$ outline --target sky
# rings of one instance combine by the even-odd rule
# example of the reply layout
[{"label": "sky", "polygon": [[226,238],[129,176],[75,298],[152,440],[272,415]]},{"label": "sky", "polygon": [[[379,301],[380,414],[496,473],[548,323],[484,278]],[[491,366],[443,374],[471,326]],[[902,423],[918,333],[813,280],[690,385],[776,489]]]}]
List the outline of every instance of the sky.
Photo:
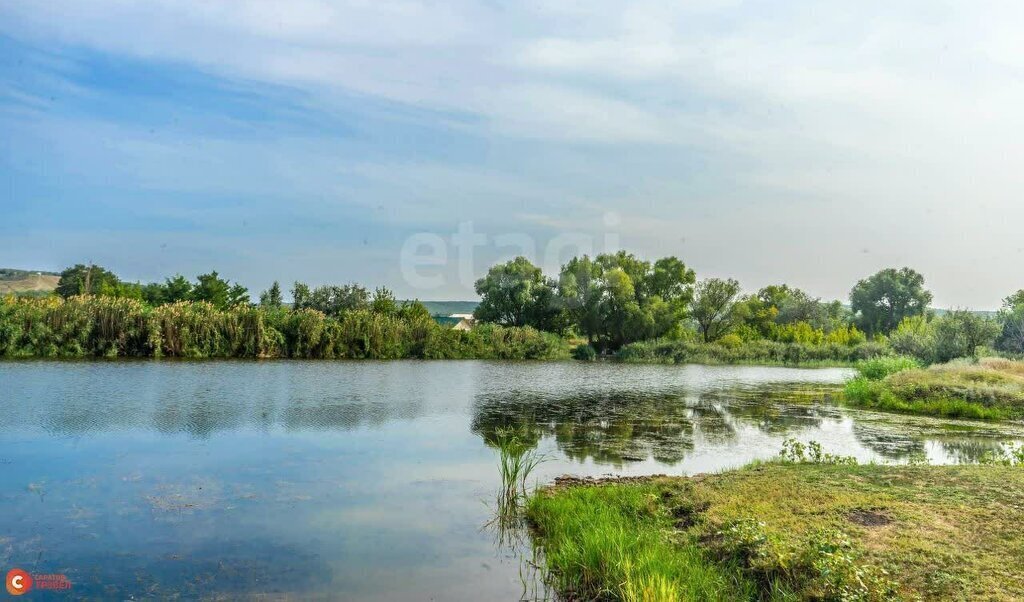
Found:
[{"label": "sky", "polygon": [[1024,16],[1024,2],[708,0],[664,2],[422,1],[248,1],[4,0],[0,5],[0,267],[53,270],[91,260],[134,282],[216,270],[256,292],[274,281],[386,285],[403,298],[472,299],[474,282],[492,263],[524,253],[551,273],[570,255],[624,248],[648,259],[675,254],[704,277],[736,277],[747,291],[782,281],[827,299],[845,299],[853,283],[884,267],[910,266],[923,273],[939,307],[997,308],[1002,298],[1024,286]]}]

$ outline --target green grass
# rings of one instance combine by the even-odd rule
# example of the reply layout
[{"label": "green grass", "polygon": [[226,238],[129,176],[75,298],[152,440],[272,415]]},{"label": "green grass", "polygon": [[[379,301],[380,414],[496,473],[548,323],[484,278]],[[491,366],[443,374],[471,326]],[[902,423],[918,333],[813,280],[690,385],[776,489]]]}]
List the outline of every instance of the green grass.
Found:
[{"label": "green grass", "polygon": [[751,599],[755,591],[754,584],[732,567],[721,565],[705,554],[694,541],[675,542],[670,535],[673,526],[672,517],[660,503],[661,485],[651,484],[591,487],[573,487],[535,495],[528,504],[527,516],[543,536],[545,563],[560,594],[570,599],[601,599],[658,601]]},{"label": "green grass", "polygon": [[544,489],[533,497],[527,507],[556,589],[569,599],[658,600],[782,600],[786,599],[853,600],[923,599],[928,600],[1015,600],[1024,597],[1024,541],[1018,529],[1024,517],[1024,470],[1017,466],[891,466],[770,462],[719,474],[685,478],[656,478]]},{"label": "green grass", "polygon": [[857,362],[855,366],[860,375],[870,380],[880,380],[892,374],[906,370],[915,369],[921,367],[920,363],[914,358],[903,356],[883,356]]},{"label": "green grass", "polygon": [[[1024,362],[993,358],[984,358],[976,363],[961,361],[932,366],[926,369],[906,369],[889,374],[878,381],[864,375],[851,380],[844,386],[843,399],[848,404],[869,409],[955,418],[963,418],[991,420],[1024,418]],[[877,375],[885,370],[871,370],[870,374]]]}]

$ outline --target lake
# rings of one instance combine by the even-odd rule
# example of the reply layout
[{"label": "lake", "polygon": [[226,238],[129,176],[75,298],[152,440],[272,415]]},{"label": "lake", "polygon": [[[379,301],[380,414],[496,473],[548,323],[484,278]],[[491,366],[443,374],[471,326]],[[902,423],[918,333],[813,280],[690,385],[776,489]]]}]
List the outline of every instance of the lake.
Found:
[{"label": "lake", "polygon": [[785,438],[820,441],[827,452],[856,456],[860,461],[968,463],[1005,441],[1024,441],[1021,426],[894,416],[839,408],[829,401],[850,370],[464,361],[428,362],[221,362],[125,361],[117,362],[0,362],[0,553],[2,565],[39,573],[65,573],[74,584],[72,596],[112,598],[268,598],[382,600],[517,600],[543,594],[520,539],[491,527],[499,485],[496,451],[488,445],[496,429],[515,426],[529,433],[547,459],[533,475],[542,483],[562,474],[690,474],[719,470],[777,455]]}]

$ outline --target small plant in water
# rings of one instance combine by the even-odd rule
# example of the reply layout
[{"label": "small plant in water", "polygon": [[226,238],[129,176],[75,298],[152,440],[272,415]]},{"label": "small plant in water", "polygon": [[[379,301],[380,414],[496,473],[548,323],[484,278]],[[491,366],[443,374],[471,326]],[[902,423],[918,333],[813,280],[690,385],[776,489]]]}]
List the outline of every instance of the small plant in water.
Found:
[{"label": "small plant in water", "polygon": [[998,452],[990,451],[981,456],[979,460],[980,464],[988,465],[1011,466],[1024,467],[1024,443],[1020,444],[1004,443],[1002,448]]},{"label": "small plant in water", "polygon": [[543,454],[538,453],[531,441],[528,430],[514,428],[501,428],[494,432],[493,442],[499,453],[499,473],[501,480],[501,486],[497,494],[495,515],[486,527],[495,529],[499,547],[518,548],[524,534],[523,505],[528,493],[527,482],[534,469],[545,460]]},{"label": "small plant in water", "polygon": [[857,459],[852,456],[841,456],[824,452],[821,444],[816,441],[811,441],[806,444],[792,438],[784,440],[780,456],[784,462],[795,463],[827,464],[840,465],[857,465]]},{"label": "small plant in water", "polygon": [[527,493],[527,482],[531,473],[545,459],[528,441],[526,434],[515,428],[505,428],[495,431],[495,440],[499,453],[499,465],[502,484],[501,496],[508,500],[517,501]]}]

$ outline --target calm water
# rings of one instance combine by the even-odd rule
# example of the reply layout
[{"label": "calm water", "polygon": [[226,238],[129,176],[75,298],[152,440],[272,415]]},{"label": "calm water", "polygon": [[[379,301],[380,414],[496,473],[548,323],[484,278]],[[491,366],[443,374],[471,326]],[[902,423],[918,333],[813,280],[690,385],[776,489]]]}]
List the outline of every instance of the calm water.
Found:
[{"label": "calm water", "polygon": [[542,482],[560,474],[688,474],[722,469],[777,454],[785,437],[820,441],[828,451],[886,462],[926,457],[933,462],[970,462],[1003,441],[1024,439],[1019,427],[895,417],[836,408],[827,400],[848,371],[744,367],[648,366],[565,363],[432,362],[232,362],[0,363],[0,565],[41,573],[64,572],[74,583],[73,595],[108,598],[318,598],[372,600],[518,600],[534,583],[517,551],[490,528],[498,482],[496,452],[485,443],[497,427],[527,427],[549,459],[536,474]]}]

